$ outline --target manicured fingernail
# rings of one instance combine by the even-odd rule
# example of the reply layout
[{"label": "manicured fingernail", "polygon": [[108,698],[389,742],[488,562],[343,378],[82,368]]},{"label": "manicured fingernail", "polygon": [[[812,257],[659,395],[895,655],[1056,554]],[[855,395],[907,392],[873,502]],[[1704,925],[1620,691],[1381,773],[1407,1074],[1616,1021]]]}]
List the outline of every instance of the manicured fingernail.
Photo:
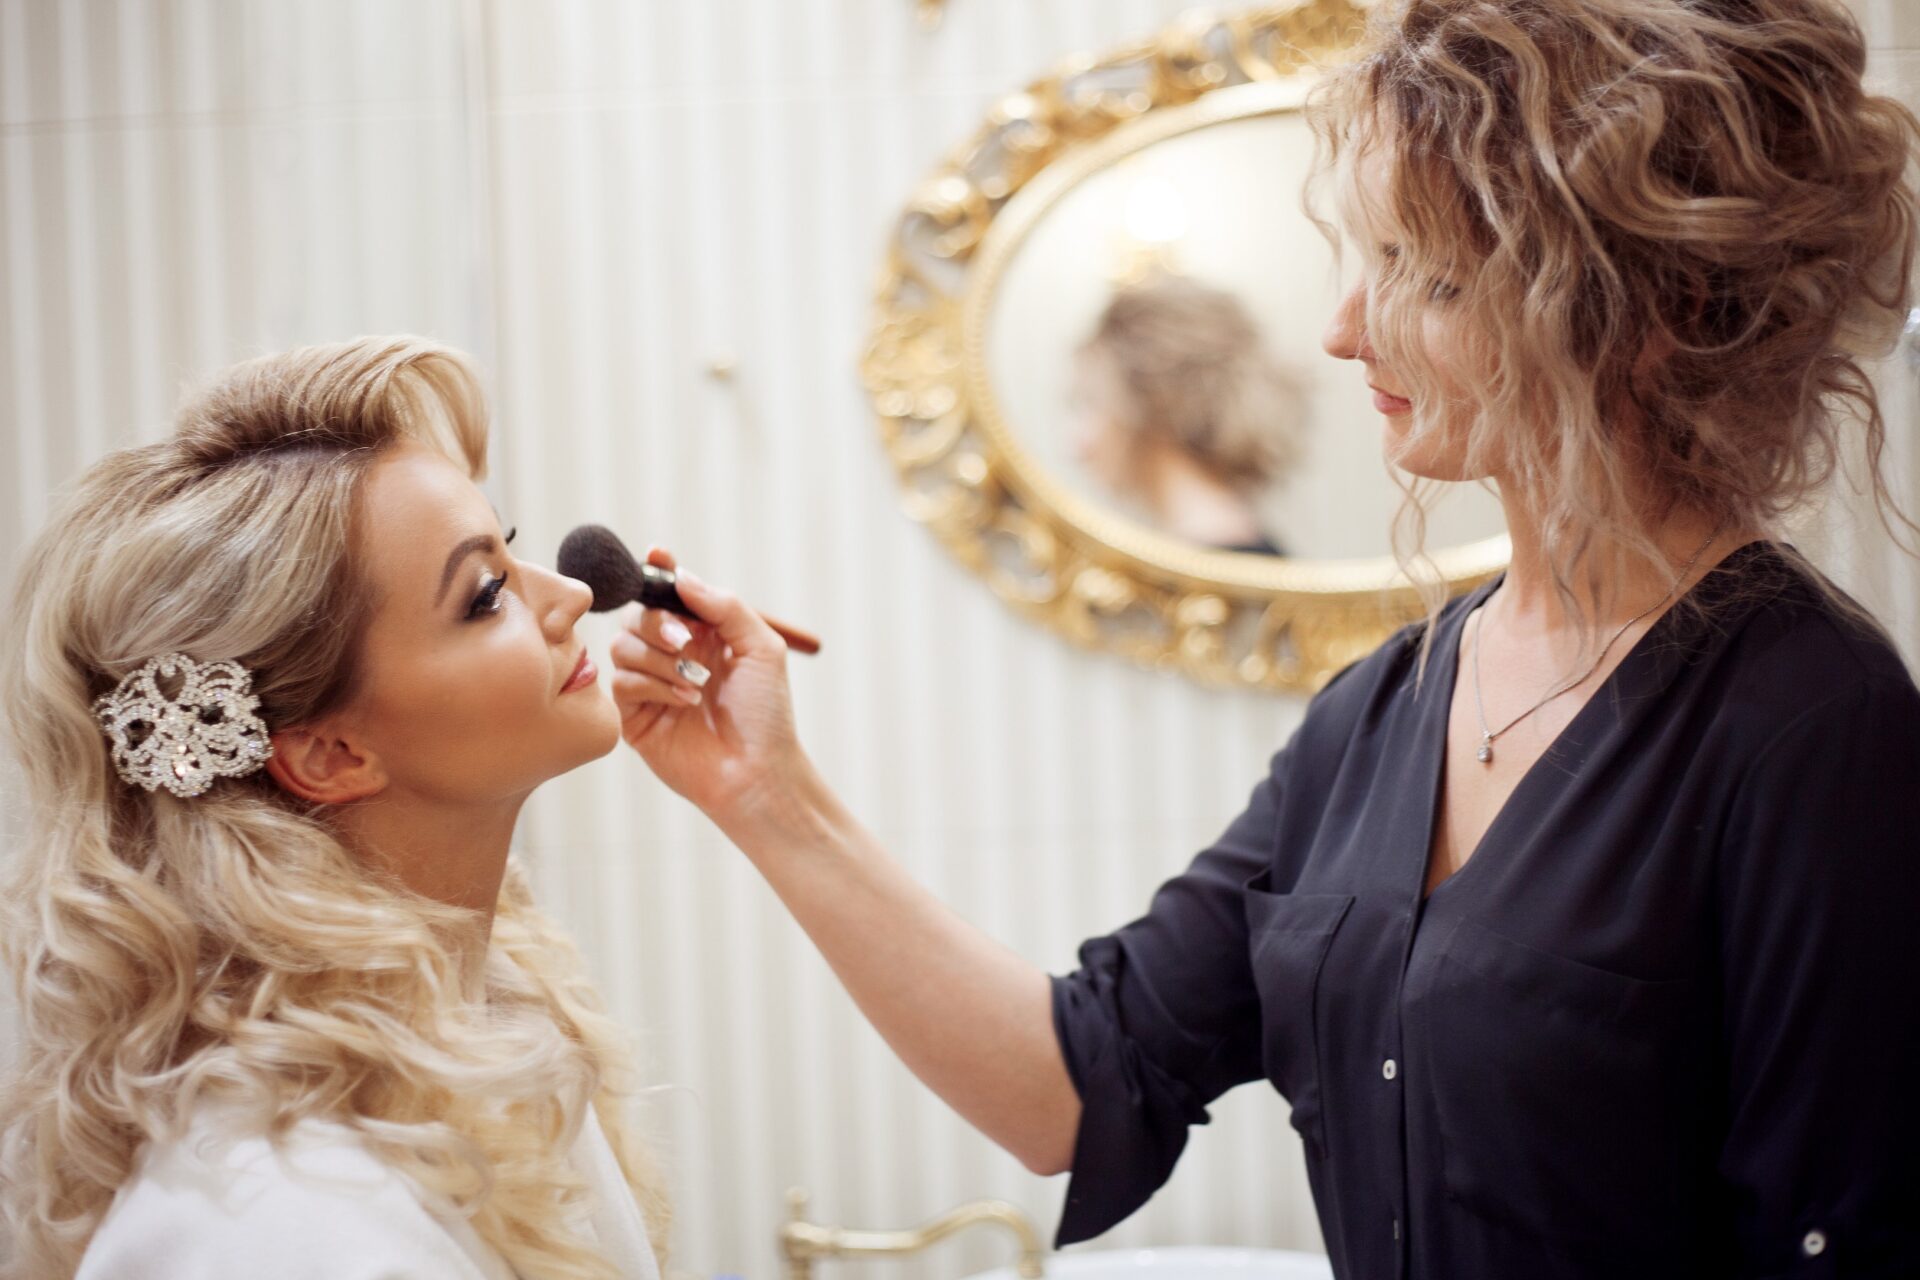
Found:
[{"label": "manicured fingernail", "polygon": [[672,650],[679,651],[692,639],[690,630],[678,619],[669,618],[663,621],[661,628],[662,638]]},{"label": "manicured fingernail", "polygon": [[697,705],[702,701],[703,695],[700,690],[677,685],[672,687],[675,694],[690,705]]},{"label": "manicured fingernail", "polygon": [[676,671],[692,685],[703,688],[710,679],[710,672],[705,666],[694,660],[683,658],[676,663]]},{"label": "manicured fingernail", "polygon": [[676,570],[676,582],[693,586],[697,590],[705,590],[705,582],[682,566]]}]

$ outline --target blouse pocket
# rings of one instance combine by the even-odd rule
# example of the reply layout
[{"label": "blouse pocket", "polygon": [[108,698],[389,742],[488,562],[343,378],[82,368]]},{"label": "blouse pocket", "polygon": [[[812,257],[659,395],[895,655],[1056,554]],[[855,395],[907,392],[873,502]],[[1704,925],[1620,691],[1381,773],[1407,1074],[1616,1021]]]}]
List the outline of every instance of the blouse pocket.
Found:
[{"label": "blouse pocket", "polygon": [[1264,889],[1265,872],[1245,889],[1251,967],[1261,1009],[1263,1068],[1268,1078],[1291,1103],[1291,1123],[1313,1154],[1324,1157],[1325,1146],[1320,1107],[1320,1040],[1316,1032],[1316,994],[1320,972],[1335,933],[1355,899],[1352,895],[1280,894]]},{"label": "blouse pocket", "polygon": [[1699,1116],[1692,1114],[1694,983],[1690,980],[1644,980],[1547,953],[1463,919],[1443,947],[1428,997],[1428,1076],[1443,1147],[1442,1175],[1447,1194],[1468,1209],[1548,1240],[1603,1245],[1629,1253],[1687,1230],[1690,1144]]}]

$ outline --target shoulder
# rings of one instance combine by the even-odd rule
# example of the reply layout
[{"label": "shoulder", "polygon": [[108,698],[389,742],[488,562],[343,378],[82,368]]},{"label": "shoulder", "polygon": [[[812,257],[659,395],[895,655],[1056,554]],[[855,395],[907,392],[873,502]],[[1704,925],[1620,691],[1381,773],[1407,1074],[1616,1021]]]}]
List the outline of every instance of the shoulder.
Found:
[{"label": "shoulder", "polygon": [[148,1147],[132,1179],[124,1185],[83,1258],[76,1280],[211,1280],[268,1275],[296,1280],[394,1280],[413,1276],[469,1280],[494,1280],[511,1274],[464,1221],[432,1213],[411,1184],[373,1155],[343,1126],[308,1120],[276,1139],[236,1130],[217,1112],[198,1116],[183,1136]]},{"label": "shoulder", "polygon": [[1701,769],[1721,796],[1721,866],[1730,883],[1753,883],[1776,910],[1810,920],[1825,911],[1877,910],[1890,903],[1910,912],[1920,891],[1920,862],[1911,857],[1915,829],[1920,829],[1920,691],[1885,631],[1857,617],[1794,568],[1795,581],[1760,598],[1734,623],[1700,690],[1714,720],[1698,754]]},{"label": "shoulder", "polygon": [[1759,755],[1790,748],[1796,741],[1843,735],[1920,748],[1920,693],[1897,648],[1883,630],[1848,611],[1858,604],[1834,587],[1838,602],[1813,580],[1818,571],[1769,555],[1755,561],[1751,598],[1732,602],[1732,622],[1717,669],[1723,709],[1733,739]]}]

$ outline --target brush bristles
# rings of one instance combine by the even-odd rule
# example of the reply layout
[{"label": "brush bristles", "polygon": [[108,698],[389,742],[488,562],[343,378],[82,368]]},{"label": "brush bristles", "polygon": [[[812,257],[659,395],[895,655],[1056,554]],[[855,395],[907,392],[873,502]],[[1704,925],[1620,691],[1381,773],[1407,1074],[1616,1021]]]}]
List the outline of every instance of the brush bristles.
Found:
[{"label": "brush bristles", "polygon": [[593,592],[592,611],[608,612],[643,596],[645,581],[640,565],[619,537],[604,526],[588,524],[577,527],[564,538],[558,551],[557,568],[562,575],[584,582]]}]

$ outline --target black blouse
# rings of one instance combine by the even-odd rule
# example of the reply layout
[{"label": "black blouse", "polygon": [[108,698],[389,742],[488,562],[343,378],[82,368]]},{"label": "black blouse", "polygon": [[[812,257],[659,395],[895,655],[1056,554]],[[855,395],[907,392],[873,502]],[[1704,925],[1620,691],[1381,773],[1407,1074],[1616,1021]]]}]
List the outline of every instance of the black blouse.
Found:
[{"label": "black blouse", "polygon": [[1290,1101],[1333,1268],[1345,1280],[1525,1280],[1682,1277],[1920,1277],[1920,1092],[1920,1004],[1912,945],[1920,935],[1920,695],[1896,651],[1828,606],[1770,542],[1741,546],[1693,591],[1713,622],[1676,610],[1661,615],[1521,781],[1466,864],[1423,900],[1462,619],[1500,580],[1450,602],[1438,622],[1423,690],[1414,690],[1418,627],[1409,627],[1328,684],[1223,837],[1159,890],[1146,917],[1082,946],[1079,971],[1054,981],[1054,1024],[1084,1107],[1059,1242],[1093,1237],[1132,1213],[1165,1181],[1207,1104],[1233,1086],[1265,1077]]}]

